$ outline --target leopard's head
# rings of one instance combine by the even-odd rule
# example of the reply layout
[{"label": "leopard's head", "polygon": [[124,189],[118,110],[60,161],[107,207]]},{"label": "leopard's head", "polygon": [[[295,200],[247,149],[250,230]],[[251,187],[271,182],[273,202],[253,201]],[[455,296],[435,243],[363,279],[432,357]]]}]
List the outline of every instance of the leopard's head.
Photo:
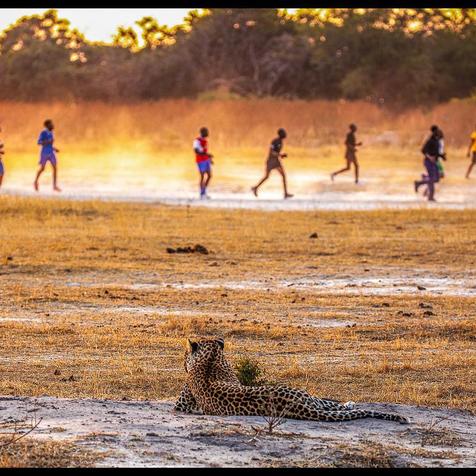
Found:
[{"label": "leopard's head", "polygon": [[185,371],[188,373],[195,368],[198,364],[210,362],[217,359],[221,355],[223,354],[224,344],[224,340],[220,338],[216,339],[210,339],[197,341],[193,341],[187,338],[187,347],[185,353]]}]

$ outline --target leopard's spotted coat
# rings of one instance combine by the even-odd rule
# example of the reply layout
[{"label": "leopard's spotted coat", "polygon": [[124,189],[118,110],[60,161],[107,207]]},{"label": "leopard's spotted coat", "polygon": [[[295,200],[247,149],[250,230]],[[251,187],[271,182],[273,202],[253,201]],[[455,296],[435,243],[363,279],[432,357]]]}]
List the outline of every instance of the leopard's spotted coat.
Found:
[{"label": "leopard's spotted coat", "polygon": [[315,397],[304,391],[281,385],[275,386],[242,386],[224,356],[224,340],[218,339],[195,342],[189,341],[189,348],[186,353],[185,362],[185,369],[188,374],[188,380],[176,404],[176,410],[188,412],[199,410],[206,414],[213,415],[227,415],[282,416],[288,418],[303,420],[344,421],[371,417],[403,423],[408,423],[407,419],[399,415],[366,410],[352,409],[353,403],[344,404],[331,400],[326,400]]}]

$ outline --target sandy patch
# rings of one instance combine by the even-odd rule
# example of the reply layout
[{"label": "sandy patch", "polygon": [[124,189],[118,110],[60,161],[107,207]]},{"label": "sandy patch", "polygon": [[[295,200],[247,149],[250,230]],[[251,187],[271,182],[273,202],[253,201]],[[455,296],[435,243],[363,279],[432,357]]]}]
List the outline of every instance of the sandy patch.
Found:
[{"label": "sandy patch", "polygon": [[[83,190],[79,187],[64,190],[61,194],[51,192],[48,187],[44,187],[41,193],[41,197],[83,201],[84,200],[96,200],[137,203],[149,203],[176,206],[186,206],[229,209],[243,209],[269,211],[353,210],[404,209],[416,209],[421,208],[463,210],[476,208],[476,198],[470,188],[464,193],[460,193],[456,190],[449,193],[439,194],[437,202],[429,203],[423,198],[412,193],[413,182],[409,181],[408,193],[391,193],[387,191],[381,191],[373,192],[365,190],[365,183],[355,189],[352,184],[348,191],[324,191],[312,194],[308,193],[296,194],[291,200],[284,200],[279,192],[263,192],[258,199],[250,193],[235,193],[222,191],[210,192],[212,199],[208,200],[200,200],[195,192],[178,192],[172,189],[168,195],[162,195],[154,190],[132,189],[127,192],[122,189],[111,190],[106,185],[97,191]],[[35,192],[23,187],[21,188],[5,187],[7,194],[34,197],[39,196]]]},{"label": "sandy patch", "polygon": [[417,292],[427,294],[455,296],[476,296],[476,282],[472,279],[456,279],[450,278],[402,276],[396,277],[354,277],[332,278],[325,276],[318,276],[311,278],[297,278],[293,280],[282,280],[278,281],[262,280],[223,281],[191,282],[151,283],[140,283],[120,286],[127,289],[140,290],[156,290],[164,287],[178,289],[198,289],[263,290],[275,290],[287,288],[297,288],[333,294],[397,295],[402,294],[413,294]]},{"label": "sandy patch", "polygon": [[[110,455],[97,463],[101,466],[232,466],[333,466],[338,465],[365,466],[370,461],[379,466],[418,466],[433,467],[474,466],[476,462],[476,418],[465,411],[389,404],[360,405],[365,408],[397,412],[410,418],[410,425],[371,419],[339,423],[287,420],[270,435],[264,431],[266,424],[262,417],[220,417],[174,414],[173,403],[164,401],[122,401],[79,399],[62,399],[50,397],[0,397],[0,421],[14,420],[35,413],[42,421],[32,437],[44,440],[73,441],[80,447],[109,451]],[[258,434],[252,427],[264,430]]]}]

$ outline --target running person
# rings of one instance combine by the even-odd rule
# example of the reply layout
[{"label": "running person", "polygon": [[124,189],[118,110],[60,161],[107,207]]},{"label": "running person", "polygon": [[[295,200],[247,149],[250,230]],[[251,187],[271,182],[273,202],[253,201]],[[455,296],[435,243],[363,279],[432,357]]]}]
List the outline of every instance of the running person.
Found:
[{"label": "running person", "polygon": [[[4,145],[0,137],[0,187],[1,187],[3,180],[4,172],[3,157],[5,153],[4,149]],[[1,126],[0,128],[0,134],[2,131]]]},{"label": "running person", "polygon": [[428,201],[435,201],[434,196],[435,189],[434,184],[438,182],[440,177],[437,162],[437,158],[439,154],[439,128],[435,125],[430,128],[432,133],[422,148],[422,152],[425,156],[424,161],[424,165],[428,173],[421,181],[414,181],[415,192],[418,192],[419,186],[426,184],[428,187]]},{"label": "running person", "polygon": [[346,167],[335,172],[331,174],[331,180],[334,181],[334,177],[337,175],[350,170],[352,163],[354,166],[355,178],[355,182],[357,185],[359,178],[359,166],[356,155],[357,147],[362,145],[362,142],[357,143],[356,140],[355,133],[357,130],[357,126],[354,124],[350,124],[349,128],[350,130],[346,137],[345,144],[346,148],[345,157],[347,163]]},{"label": "running person", "polygon": [[207,138],[209,135],[209,130],[205,127],[200,128],[200,136],[195,139],[193,143],[193,148],[196,155],[196,161],[200,176],[200,180],[199,184],[200,188],[200,199],[211,198],[207,195],[206,190],[212,176],[211,168],[213,155],[208,153],[208,143]]},{"label": "running person", "polygon": [[438,142],[439,146],[438,151],[437,164],[439,172],[440,178],[444,178],[445,175],[443,165],[441,161],[442,160],[446,161],[447,160],[446,156],[443,131],[439,128],[438,129]]},{"label": "running person", "polygon": [[38,179],[45,169],[46,163],[49,161],[53,169],[53,190],[60,192],[61,190],[57,185],[57,162],[55,153],[59,153],[59,150],[53,146],[54,140],[53,132],[54,126],[53,121],[48,119],[44,123],[45,129],[41,132],[37,143],[42,146],[39,163],[40,167],[36,175],[34,187],[37,192],[39,190]]},{"label": "running person", "polygon": [[472,170],[472,169],[476,163],[476,125],[475,128],[473,132],[470,137],[470,142],[467,153],[467,158],[471,158],[471,162],[469,166],[465,177],[468,179]]},{"label": "running person", "polygon": [[265,175],[257,185],[251,188],[252,191],[257,198],[258,194],[258,189],[269,177],[272,170],[276,169],[281,174],[283,182],[284,194],[285,199],[293,197],[293,194],[288,193],[285,170],[280,159],[287,157],[287,154],[281,152],[283,145],[283,141],[287,136],[286,131],[281,127],[277,132],[279,136],[272,140],[266,164]]},{"label": "running person", "polygon": [[[436,132],[438,140],[438,154],[436,163],[438,170],[439,174],[439,178],[442,179],[445,177],[444,166],[443,168],[442,160],[446,161],[447,160],[445,151],[444,146],[444,135],[442,130],[439,127]],[[423,194],[426,197],[428,197],[428,187],[426,187]],[[424,174],[423,177],[425,179],[428,177]]]}]

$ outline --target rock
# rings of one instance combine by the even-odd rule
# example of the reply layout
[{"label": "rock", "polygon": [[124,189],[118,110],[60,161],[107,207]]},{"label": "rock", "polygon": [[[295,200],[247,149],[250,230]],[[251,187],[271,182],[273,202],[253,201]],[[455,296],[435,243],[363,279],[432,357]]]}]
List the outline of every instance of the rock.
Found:
[{"label": "rock", "polygon": [[316,239],[318,238],[318,234],[316,232],[312,233],[309,237],[311,239]]},{"label": "rock", "polygon": [[432,305],[421,302],[420,301],[419,306],[420,308],[427,309],[432,309]]},{"label": "rock", "polygon": [[176,253],[191,253],[193,252],[191,247],[189,246],[187,247],[177,247],[176,249]]},{"label": "rock", "polygon": [[61,371],[58,369],[57,368],[54,372],[54,375],[61,375]]},{"label": "rock", "polygon": [[195,253],[195,252],[203,254],[209,254],[208,250],[205,246],[198,244],[193,247],[193,248],[189,246],[185,247],[179,247],[175,248],[169,247],[166,248],[167,253]]},{"label": "rock", "polygon": [[426,290],[426,287],[419,285],[417,285],[417,289],[420,290]]},{"label": "rock", "polygon": [[74,375],[70,375],[70,377],[66,378],[62,378],[61,381],[66,382],[70,381],[71,382],[77,381],[77,378],[74,377]]},{"label": "rock", "polygon": [[194,248],[194,252],[197,252],[203,254],[209,254],[209,253],[208,249],[204,246],[200,244],[196,244]]}]

